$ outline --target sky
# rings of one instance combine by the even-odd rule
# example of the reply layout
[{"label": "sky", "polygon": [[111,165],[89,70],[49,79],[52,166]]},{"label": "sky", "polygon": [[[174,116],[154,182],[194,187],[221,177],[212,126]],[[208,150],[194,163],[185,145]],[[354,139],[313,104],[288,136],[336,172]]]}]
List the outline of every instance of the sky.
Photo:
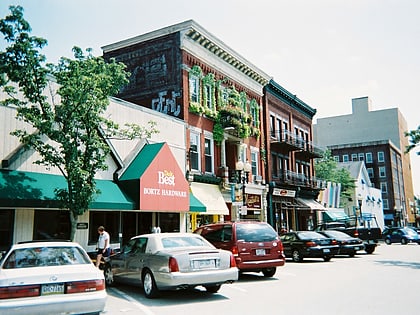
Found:
[{"label": "sky", "polygon": [[[420,125],[420,110],[418,92],[420,88],[420,1],[416,0],[204,0],[197,1],[191,0],[0,0],[0,17],[4,17],[8,12],[9,5],[21,5],[24,9],[24,16],[32,27],[32,34],[48,39],[48,45],[43,51],[49,62],[56,63],[61,56],[72,57],[71,47],[92,48],[94,55],[102,55],[102,46],[188,20],[192,19],[243,57],[272,77],[276,82],[310,106],[317,110],[313,123],[319,118],[351,114],[351,99],[368,96],[372,103],[372,110],[398,108],[407,121],[409,131],[415,129]],[[413,153],[411,157],[415,193],[420,195],[420,156]]]}]

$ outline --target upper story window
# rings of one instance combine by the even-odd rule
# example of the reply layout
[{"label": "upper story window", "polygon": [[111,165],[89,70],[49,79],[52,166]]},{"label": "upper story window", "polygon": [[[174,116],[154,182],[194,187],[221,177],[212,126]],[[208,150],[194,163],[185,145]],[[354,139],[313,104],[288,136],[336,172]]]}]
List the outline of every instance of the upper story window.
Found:
[{"label": "upper story window", "polygon": [[378,158],[378,162],[384,162],[385,160],[384,156],[384,152],[383,151],[379,151],[377,154]]},{"label": "upper story window", "polygon": [[213,89],[211,85],[207,84],[204,87],[205,104],[208,109],[212,111],[214,110],[214,97],[211,95],[214,95]]},{"label": "upper story window", "polygon": [[388,210],[389,208],[389,204],[388,199],[383,199],[383,209]]},{"label": "upper story window", "polygon": [[252,175],[256,176],[259,175],[258,168],[258,160],[259,162],[258,154],[258,150],[251,150],[251,165]]},{"label": "upper story window", "polygon": [[200,81],[198,77],[199,76],[192,75],[191,74],[189,78],[190,92],[190,101],[193,102],[199,103],[200,101]]},{"label": "upper story window", "polygon": [[195,132],[191,132],[190,137],[190,150],[189,154],[190,166],[192,170],[195,170],[200,171],[200,158],[199,160],[200,154],[200,134]]},{"label": "upper story window", "polygon": [[270,115],[270,132],[271,138],[276,138],[276,132],[275,125],[276,119],[274,115]]},{"label": "upper story window", "polygon": [[358,156],[358,160],[360,161],[364,161],[364,153],[359,153]]},{"label": "upper story window", "polygon": [[205,138],[204,142],[204,146],[205,166],[205,172],[209,173],[213,173],[213,164],[214,166],[213,159],[213,140],[208,138]]},{"label": "upper story window", "polygon": [[382,177],[386,177],[386,171],[385,167],[379,167],[379,176]]},{"label": "upper story window", "polygon": [[334,161],[338,163],[339,161],[339,157],[340,156],[336,155],[334,156],[333,157]]},{"label": "upper story window", "polygon": [[381,191],[382,193],[386,194],[387,192],[387,182],[382,182],[380,183]]},{"label": "upper story window", "polygon": [[349,162],[349,158],[348,154],[345,154],[341,157],[343,157],[343,162]]},{"label": "upper story window", "polygon": [[358,158],[357,154],[353,154],[355,153],[351,154],[351,157],[352,161],[357,161],[358,159]]},{"label": "upper story window", "polygon": [[374,177],[374,173],[373,168],[367,168],[367,170],[369,178],[373,178]]},{"label": "upper story window", "polygon": [[252,125],[255,127],[259,127],[259,122],[260,124],[259,117],[259,106],[256,100],[254,99],[252,99],[250,103],[250,113],[252,120]]},{"label": "upper story window", "polygon": [[371,152],[367,152],[369,153],[366,153],[366,163],[372,163],[373,161],[372,153]]}]

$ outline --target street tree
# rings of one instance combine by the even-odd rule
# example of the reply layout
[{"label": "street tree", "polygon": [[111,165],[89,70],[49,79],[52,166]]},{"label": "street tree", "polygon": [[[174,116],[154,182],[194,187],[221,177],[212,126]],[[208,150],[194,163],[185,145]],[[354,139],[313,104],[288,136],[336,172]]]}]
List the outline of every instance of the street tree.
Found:
[{"label": "street tree", "polygon": [[[409,137],[409,144],[405,149],[405,153],[408,153],[420,145],[420,125],[417,129],[408,131],[409,132],[405,132],[405,136],[408,137]],[[415,154],[420,155],[420,151],[419,151]]]},{"label": "street tree", "polygon": [[340,202],[345,203],[346,200],[351,197],[352,193],[356,186],[355,183],[355,179],[351,177],[351,175],[348,170],[344,168],[340,168],[337,162],[333,158],[330,150],[325,150],[323,156],[319,159],[315,160],[315,173],[317,177],[324,180],[328,182],[337,183],[341,184],[340,198]]},{"label": "street tree", "polygon": [[40,52],[47,43],[45,39],[31,35],[31,25],[24,19],[22,6],[10,6],[10,14],[0,20],[0,31],[3,35],[6,49],[0,51],[0,88],[6,96],[0,105],[16,107],[17,118],[32,126],[35,132],[30,132],[26,129],[15,130],[11,133],[18,137],[24,148],[34,150],[41,156],[35,163],[51,168],[57,168],[66,180],[68,187],[56,189],[55,193],[61,209],[69,209],[71,226],[70,239],[74,239],[78,217],[87,211],[91,203],[100,192],[96,187],[95,174],[99,171],[107,169],[106,157],[110,150],[106,140],[113,138],[127,139],[146,138],[157,132],[155,123],[150,121],[148,126],[126,125],[122,128],[111,120],[105,118],[104,114],[109,104],[109,97],[116,94],[128,81],[128,75],[123,64],[112,60],[105,62],[102,57],[94,57],[90,49],[85,52],[77,47],[73,47],[74,59],[62,57],[57,64],[46,64],[46,57]]}]

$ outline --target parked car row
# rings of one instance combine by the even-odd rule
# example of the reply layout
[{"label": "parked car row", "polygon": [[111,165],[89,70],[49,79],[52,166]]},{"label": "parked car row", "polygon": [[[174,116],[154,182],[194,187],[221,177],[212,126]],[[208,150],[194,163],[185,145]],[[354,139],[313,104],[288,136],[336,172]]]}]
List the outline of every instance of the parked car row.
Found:
[{"label": "parked car row", "polygon": [[[336,255],[347,255],[351,257],[364,249],[363,241],[338,230],[308,231],[292,231],[279,235],[268,223],[251,221],[213,223],[202,226],[192,233],[155,233],[135,236],[119,251],[115,252],[103,262],[100,269],[96,268],[85,250],[78,243],[62,241],[34,241],[15,244],[0,259],[0,314],[28,314],[33,313],[54,314],[64,312],[71,314],[99,314],[105,308],[106,294],[105,285],[111,286],[118,282],[141,286],[147,299],[158,297],[161,290],[175,290],[203,286],[209,293],[217,293],[223,284],[237,281],[240,273],[249,272],[261,272],[264,277],[272,277],[276,272],[276,268],[285,265],[286,257],[300,263],[306,258],[320,258],[327,262]],[[420,244],[420,237],[417,230],[408,227],[386,228],[383,233],[385,242],[389,244],[397,242],[404,244],[413,242]]]}]

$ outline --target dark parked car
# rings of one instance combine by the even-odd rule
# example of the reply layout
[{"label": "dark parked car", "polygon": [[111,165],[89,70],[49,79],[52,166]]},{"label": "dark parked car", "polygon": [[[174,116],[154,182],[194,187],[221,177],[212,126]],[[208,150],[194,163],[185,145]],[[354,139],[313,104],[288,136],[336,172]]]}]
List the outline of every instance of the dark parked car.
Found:
[{"label": "dark parked car", "polygon": [[387,228],[383,233],[385,243],[389,245],[393,243],[398,243],[405,244],[413,242],[419,244],[420,244],[420,236],[417,231],[410,227],[401,227],[397,228]]},{"label": "dark parked car", "polygon": [[237,266],[241,272],[262,272],[265,277],[272,277],[276,271],[276,267],[285,265],[285,258],[282,243],[277,233],[272,226],[265,222],[247,221],[240,221],[238,222],[227,222],[215,223],[201,226],[194,232],[201,235],[214,245],[215,247],[231,251],[235,257]]},{"label": "dark parked car", "polygon": [[296,262],[301,262],[305,257],[312,258],[322,258],[326,261],[330,261],[332,257],[338,253],[339,246],[335,239],[326,237],[326,236],[314,231],[295,231],[282,234],[281,239],[286,257],[292,258]]},{"label": "dark parked car", "polygon": [[338,243],[339,247],[337,255],[348,255],[352,257],[358,252],[356,251],[364,250],[365,248],[363,241],[359,238],[352,237],[345,233],[340,231],[334,230],[327,230],[318,232],[330,238],[334,238]]}]

